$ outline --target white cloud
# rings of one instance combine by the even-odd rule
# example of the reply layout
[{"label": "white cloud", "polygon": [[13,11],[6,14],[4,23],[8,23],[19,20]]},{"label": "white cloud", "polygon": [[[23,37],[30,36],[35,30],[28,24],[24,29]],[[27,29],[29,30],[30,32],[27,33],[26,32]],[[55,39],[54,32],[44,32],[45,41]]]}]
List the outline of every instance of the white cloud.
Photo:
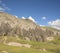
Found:
[{"label": "white cloud", "polygon": [[44,25],[39,25],[42,26],[46,26]]},{"label": "white cloud", "polygon": [[57,19],[57,20],[49,22],[50,25],[59,26],[60,26],[60,19]]},{"label": "white cloud", "polygon": [[47,19],[45,18],[47,17],[42,17],[43,20]]},{"label": "white cloud", "polygon": [[31,20],[34,22],[36,22],[35,19],[34,19],[30,16],[27,18]]},{"label": "white cloud", "polygon": [[58,20],[48,22],[49,25],[55,28],[60,29],[60,19],[56,19]]},{"label": "white cloud", "polygon": [[27,19],[24,17],[22,17],[22,19]]},{"label": "white cloud", "polygon": [[15,15],[16,19],[17,18],[19,17]]},{"label": "white cloud", "polygon": [[2,3],[2,0],[0,0],[0,12],[5,11],[12,10],[10,8],[5,5],[7,4]]},{"label": "white cloud", "polygon": [[0,12],[5,11],[5,9],[1,7],[0,8]]},{"label": "white cloud", "polygon": [[60,27],[54,26],[52,27],[60,30]]}]

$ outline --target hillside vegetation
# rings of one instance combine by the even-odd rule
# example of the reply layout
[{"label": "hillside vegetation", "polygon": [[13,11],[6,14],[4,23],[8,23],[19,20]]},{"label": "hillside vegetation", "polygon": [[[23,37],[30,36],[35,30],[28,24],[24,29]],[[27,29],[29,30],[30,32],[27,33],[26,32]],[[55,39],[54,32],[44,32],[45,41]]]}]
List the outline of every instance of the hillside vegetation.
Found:
[{"label": "hillside vegetation", "polygon": [[[59,38],[57,37],[57,39],[56,39],[57,41],[56,42],[52,42],[52,41],[51,42],[33,42],[33,41],[26,41],[27,40],[17,39],[16,37],[11,37],[11,36],[10,37],[5,36],[5,37],[0,37],[0,40],[2,40],[3,39],[3,42],[0,42],[0,53],[4,53],[2,51],[8,52],[8,53],[60,53],[60,44],[59,44],[60,42],[59,42],[60,40],[58,40]],[[21,43],[21,44],[30,44],[32,46],[29,48],[23,46],[21,47],[21,46],[13,46],[11,45],[10,47],[9,45],[6,45],[7,43],[9,43],[9,42],[16,42],[16,43]],[[7,39],[6,40],[4,40],[7,37]],[[3,43],[5,42],[6,44]],[[3,38],[1,39],[1,38]],[[54,40],[55,41],[55,40]],[[57,42],[58,41],[58,42]],[[58,44],[57,44],[58,43]]]},{"label": "hillside vegetation", "polygon": [[59,30],[49,27],[44,26],[46,27],[42,27],[32,21],[33,20],[27,19],[23,19],[17,18],[14,16],[7,13],[1,12],[0,13],[0,53],[60,53],[60,30]]}]

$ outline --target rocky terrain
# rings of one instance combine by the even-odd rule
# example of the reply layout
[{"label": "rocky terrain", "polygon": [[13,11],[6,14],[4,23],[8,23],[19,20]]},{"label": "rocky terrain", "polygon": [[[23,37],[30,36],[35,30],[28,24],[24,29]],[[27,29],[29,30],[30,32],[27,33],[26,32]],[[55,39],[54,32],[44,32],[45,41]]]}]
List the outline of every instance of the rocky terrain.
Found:
[{"label": "rocky terrain", "polygon": [[1,12],[0,13],[0,36],[13,36],[18,37],[22,39],[30,41],[30,40],[33,41],[39,41],[37,42],[42,41],[44,41],[42,42],[49,40],[53,40],[54,38],[52,37],[56,36],[60,36],[60,30],[54,29],[55,28],[46,27],[42,27],[33,22],[32,20],[28,19],[16,18],[16,16],[11,15],[7,13]]},{"label": "rocky terrain", "polygon": [[53,28],[45,26],[40,26],[36,23],[29,19],[26,19],[18,18],[15,16],[4,12],[0,12],[0,53],[60,53],[60,30]]}]

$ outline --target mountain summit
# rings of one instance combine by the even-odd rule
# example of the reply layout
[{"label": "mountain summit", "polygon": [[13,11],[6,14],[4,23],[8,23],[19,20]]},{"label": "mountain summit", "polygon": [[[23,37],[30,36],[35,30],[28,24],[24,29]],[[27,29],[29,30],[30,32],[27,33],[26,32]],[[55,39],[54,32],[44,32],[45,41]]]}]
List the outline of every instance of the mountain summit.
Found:
[{"label": "mountain summit", "polygon": [[31,20],[30,19],[26,19],[16,18],[16,16],[11,15],[7,13],[1,12],[0,13],[0,36],[15,36],[16,38],[16,36],[25,40],[38,41],[46,41],[49,37],[58,36],[60,35],[60,31],[49,27],[41,27],[35,23]]}]

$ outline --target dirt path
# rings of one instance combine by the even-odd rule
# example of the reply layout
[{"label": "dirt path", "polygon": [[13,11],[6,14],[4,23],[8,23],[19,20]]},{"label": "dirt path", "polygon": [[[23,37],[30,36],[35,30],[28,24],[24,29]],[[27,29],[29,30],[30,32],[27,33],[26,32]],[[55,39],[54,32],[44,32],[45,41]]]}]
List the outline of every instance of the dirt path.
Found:
[{"label": "dirt path", "polygon": [[3,53],[9,53],[6,51],[0,51]]},{"label": "dirt path", "polygon": [[23,44],[15,42],[10,42],[8,43],[7,44],[7,45],[14,46],[18,46],[22,47],[23,46],[29,48],[32,46],[29,44]]}]

